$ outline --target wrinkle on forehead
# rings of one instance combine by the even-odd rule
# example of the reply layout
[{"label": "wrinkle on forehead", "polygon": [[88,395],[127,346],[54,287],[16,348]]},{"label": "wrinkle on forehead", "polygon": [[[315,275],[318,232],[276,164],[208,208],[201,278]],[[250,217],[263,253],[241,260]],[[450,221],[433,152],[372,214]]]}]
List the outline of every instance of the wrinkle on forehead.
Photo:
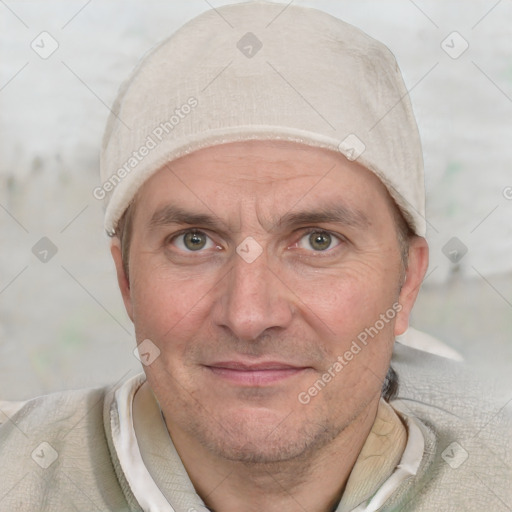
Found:
[{"label": "wrinkle on forehead", "polygon": [[[259,230],[262,226],[268,233],[303,223],[327,222],[340,223],[360,229],[369,227],[368,202],[372,203],[372,211],[376,205],[376,194],[383,191],[388,195],[384,185],[369,171],[355,162],[345,162],[343,156],[330,151],[288,142],[250,141],[250,143],[233,143],[206,148],[177,160],[170,165],[175,176],[199,201],[195,207],[197,214],[210,217],[226,230],[239,231],[244,227]],[[161,192],[174,186],[167,180],[152,184],[150,195],[158,197],[159,210],[167,204],[192,212],[193,206],[179,200],[182,193],[165,198]],[[343,185],[342,181],[347,184],[346,193],[335,194],[337,188]],[[336,178],[337,170],[346,173],[343,181]],[[166,217],[176,215],[171,211]],[[153,210],[153,222],[157,211]],[[206,224],[214,225],[207,220]]]}]

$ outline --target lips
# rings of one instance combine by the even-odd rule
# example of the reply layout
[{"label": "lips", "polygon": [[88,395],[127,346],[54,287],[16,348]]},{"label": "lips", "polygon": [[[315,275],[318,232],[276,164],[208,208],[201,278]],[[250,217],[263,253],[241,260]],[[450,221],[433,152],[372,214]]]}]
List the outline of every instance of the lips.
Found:
[{"label": "lips", "polygon": [[296,366],[281,362],[271,361],[252,363],[237,361],[223,361],[207,365],[206,368],[216,377],[235,384],[245,386],[261,386],[279,382],[297,375],[307,370],[307,367]]}]

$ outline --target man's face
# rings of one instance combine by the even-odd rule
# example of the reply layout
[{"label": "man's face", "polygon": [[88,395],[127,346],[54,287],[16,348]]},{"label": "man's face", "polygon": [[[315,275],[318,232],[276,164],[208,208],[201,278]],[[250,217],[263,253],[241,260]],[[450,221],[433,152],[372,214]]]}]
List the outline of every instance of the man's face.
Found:
[{"label": "man's face", "polygon": [[[407,283],[400,292],[401,260],[391,200],[381,182],[369,171],[333,152],[286,142],[274,143],[255,141],[222,145],[201,150],[175,161],[150,178],[138,193],[130,252],[130,286],[121,286],[129,315],[134,322],[138,342],[149,339],[161,352],[151,365],[144,367],[148,381],[161,405],[171,435],[188,437],[217,455],[233,460],[276,461],[297,457],[326,444],[377,402],[388,367],[395,335],[404,330],[416,294]],[[114,254],[119,273],[121,268],[119,250]]]}]

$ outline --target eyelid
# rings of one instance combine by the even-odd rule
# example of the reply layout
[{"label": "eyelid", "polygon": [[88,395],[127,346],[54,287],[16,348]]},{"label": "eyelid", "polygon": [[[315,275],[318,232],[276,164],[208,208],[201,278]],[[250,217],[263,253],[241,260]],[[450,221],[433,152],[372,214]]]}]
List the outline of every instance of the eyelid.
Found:
[{"label": "eyelid", "polygon": [[[164,245],[167,245],[173,242],[178,238],[189,233],[197,233],[202,234],[208,237],[212,243],[217,246],[219,245],[212,237],[207,230],[191,227],[193,228],[186,228],[166,237],[164,240]],[[191,254],[204,252],[203,249],[196,251],[185,251]]]},{"label": "eyelid", "polygon": [[297,231],[300,231],[300,236],[295,244],[298,244],[302,238],[312,233],[322,233],[327,234],[339,241],[339,244],[332,248],[328,249],[324,251],[307,251],[320,256],[327,255],[332,255],[333,252],[337,250],[342,243],[347,242],[347,240],[344,236],[326,229],[318,227],[309,227],[307,228],[302,228]]},{"label": "eyelid", "polygon": [[[334,247],[325,251],[307,251],[320,255],[333,252],[343,242],[347,241],[344,236],[321,227],[303,227],[295,231],[300,233],[298,240],[293,244],[295,245],[304,237],[312,233],[323,233],[328,234],[339,241],[340,243]],[[218,247],[219,245],[212,237],[209,233],[209,231],[204,229],[191,227],[192,228],[185,228],[165,238],[164,244],[172,242],[179,237],[189,233],[198,233],[206,235],[210,240],[213,243]],[[193,254],[195,252],[199,253],[204,252],[202,249],[198,251],[186,251]]]}]

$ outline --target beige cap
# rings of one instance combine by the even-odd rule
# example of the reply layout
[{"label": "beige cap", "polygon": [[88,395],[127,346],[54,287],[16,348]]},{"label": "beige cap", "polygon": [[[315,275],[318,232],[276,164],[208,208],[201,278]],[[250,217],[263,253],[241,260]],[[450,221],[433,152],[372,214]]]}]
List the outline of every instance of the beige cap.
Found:
[{"label": "beige cap", "polygon": [[421,142],[407,91],[394,57],[388,48],[356,28],[326,13],[313,9],[266,2],[249,2],[226,6],[206,12],[192,20],[146,55],[121,88],[106,127],[101,154],[101,185],[94,190],[94,197],[106,200],[105,230],[112,235],[117,223],[140,187],[152,174],[174,159],[204,147],[244,140],[286,140],[338,151],[372,171],[381,179],[398,205],[410,220],[417,235],[425,236],[425,198]]}]

